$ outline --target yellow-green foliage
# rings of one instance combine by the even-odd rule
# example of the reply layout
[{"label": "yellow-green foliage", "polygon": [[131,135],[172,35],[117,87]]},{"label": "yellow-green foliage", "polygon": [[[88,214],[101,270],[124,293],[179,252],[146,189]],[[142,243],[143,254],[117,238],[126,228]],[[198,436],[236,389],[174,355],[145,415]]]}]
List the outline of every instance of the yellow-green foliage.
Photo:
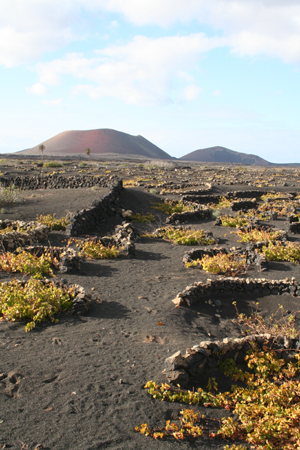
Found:
[{"label": "yellow-green foliage", "polygon": [[255,228],[249,231],[245,231],[239,230],[233,233],[238,235],[240,239],[239,238],[238,242],[260,242],[267,241],[272,242],[281,239],[282,235],[280,231],[271,231],[260,229]]},{"label": "yellow-green foliage", "polygon": [[170,215],[174,213],[179,213],[187,211],[193,211],[194,207],[191,205],[186,205],[182,202],[180,201],[178,202],[170,200],[165,200],[164,203],[155,203],[153,204],[153,208],[161,211],[166,214]]},{"label": "yellow-green foliage", "polygon": [[23,286],[21,282],[14,280],[8,283],[0,283],[0,319],[11,321],[15,321],[25,319],[30,319],[30,321],[25,327],[25,331],[29,331],[33,329],[37,323],[43,321],[47,318],[54,322],[57,320],[53,317],[59,312],[71,309],[72,304],[73,292],[71,288],[65,289],[56,286],[52,284],[47,285],[38,280],[31,279]]},{"label": "yellow-green foliage", "polygon": [[52,267],[58,264],[57,259],[51,257],[50,253],[41,255],[40,257],[35,256],[28,252],[24,251],[16,254],[10,252],[0,253],[0,270],[8,272],[17,272],[30,274],[33,278],[40,279],[45,275],[53,275]]},{"label": "yellow-green foliage", "polygon": [[261,200],[265,201],[264,202],[268,200],[266,199],[271,199],[284,198],[288,198],[286,194],[284,193],[279,193],[271,194],[273,193],[268,193],[266,194],[261,196]]},{"label": "yellow-green foliage", "polygon": [[287,261],[299,264],[300,258],[300,249],[299,244],[290,242],[282,243],[283,242],[278,242],[272,243],[271,241],[268,245],[263,247],[262,250],[266,257],[270,261]]},{"label": "yellow-green foliage", "polygon": [[233,228],[240,227],[244,227],[248,225],[250,220],[243,216],[238,216],[234,217],[226,215],[220,217],[221,221],[223,226],[230,227],[235,227]]},{"label": "yellow-green foliage", "polygon": [[214,238],[207,238],[205,235],[203,230],[199,230],[184,228],[177,228],[171,226],[165,227],[160,229],[158,233],[155,233],[144,235],[146,237],[154,238],[158,237],[163,239],[169,241],[173,242],[174,244],[185,245],[209,245],[217,243]]},{"label": "yellow-green foliage", "polygon": [[194,267],[200,265],[204,271],[219,274],[235,276],[246,269],[246,256],[242,255],[236,255],[233,253],[219,253],[213,256],[205,255],[202,259],[198,259],[194,261],[186,263],[186,267]]},{"label": "yellow-green foliage", "polygon": [[67,225],[71,222],[65,217],[59,218],[61,219],[56,219],[55,214],[55,212],[52,216],[51,214],[37,216],[36,221],[43,224],[48,226],[50,230],[60,230],[64,231],[65,230]]},{"label": "yellow-green foliage", "polygon": [[246,212],[248,213],[245,213],[241,211],[238,212],[238,216],[242,218],[249,219],[257,218],[257,219],[265,221],[269,220],[271,217],[271,216],[264,212],[259,212],[258,210],[254,209],[250,209]]},{"label": "yellow-green foliage", "polygon": [[[261,350],[252,345],[245,359],[251,372],[240,370],[232,359],[228,359],[221,363],[219,367],[224,373],[234,381],[240,381],[243,385],[239,386],[233,385],[232,392],[219,393],[207,392],[200,388],[196,392],[184,391],[172,388],[166,384],[159,386],[153,381],[148,382],[145,386],[151,396],[156,399],[195,405],[202,404],[207,407],[220,407],[230,410],[238,416],[238,421],[231,417],[222,419],[222,425],[216,433],[210,433],[210,437],[220,437],[224,439],[243,440],[258,450],[296,450],[300,448],[300,406],[299,355],[297,354],[294,362],[285,363],[284,359],[280,359],[274,351],[266,346]],[[150,429],[147,423],[135,429],[143,434],[154,437],[155,430]],[[191,414],[196,420],[192,422],[195,427],[200,417],[195,415],[194,410],[191,410]],[[210,383],[213,389],[217,388],[215,380],[211,378]],[[227,449],[246,448],[241,446],[226,446]],[[159,429],[163,434],[162,438],[167,434]]]},{"label": "yellow-green foliage", "polygon": [[75,243],[81,250],[80,256],[84,256],[91,259],[110,259],[119,257],[119,252],[116,246],[113,245],[109,247],[107,247],[100,243],[92,239],[85,240],[85,241],[70,239],[69,243],[75,242]]},{"label": "yellow-green foliage", "polygon": [[217,204],[213,206],[214,208],[218,209],[229,208],[231,203],[231,200],[230,200],[225,197],[221,197],[221,198]]},{"label": "yellow-green foliage", "polygon": [[59,162],[55,161],[51,161],[43,163],[43,167],[46,168],[54,168],[63,167],[63,164]]},{"label": "yellow-green foliage", "polygon": [[138,186],[138,182],[134,179],[130,179],[128,180],[123,180],[123,187],[133,187]]},{"label": "yellow-green foliage", "polygon": [[135,223],[150,223],[155,222],[155,218],[153,214],[149,213],[147,214],[135,213],[129,217],[129,221],[130,220]]}]

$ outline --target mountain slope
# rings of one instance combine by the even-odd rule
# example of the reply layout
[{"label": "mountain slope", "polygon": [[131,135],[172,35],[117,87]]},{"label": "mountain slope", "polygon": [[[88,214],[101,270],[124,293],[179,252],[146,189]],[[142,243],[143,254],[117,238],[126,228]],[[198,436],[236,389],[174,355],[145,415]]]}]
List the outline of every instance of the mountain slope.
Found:
[{"label": "mountain slope", "polygon": [[263,166],[267,166],[273,164],[256,155],[248,154],[243,153],[227,149],[228,148],[217,146],[215,147],[196,150],[181,157],[180,160],[191,161],[205,162],[226,163],[235,163],[256,165]]},{"label": "mountain slope", "polygon": [[[142,156],[147,158],[168,159],[172,157],[142,136],[133,136],[125,133],[110,129],[95,129],[82,131],[76,130],[63,132],[43,142],[45,147],[44,154],[58,157],[63,156],[85,154],[85,149],[90,147],[91,156],[95,155],[110,154],[117,154],[125,156],[132,155]],[[35,155],[39,154],[39,145],[36,145],[35,147],[18,152],[28,155]]]}]

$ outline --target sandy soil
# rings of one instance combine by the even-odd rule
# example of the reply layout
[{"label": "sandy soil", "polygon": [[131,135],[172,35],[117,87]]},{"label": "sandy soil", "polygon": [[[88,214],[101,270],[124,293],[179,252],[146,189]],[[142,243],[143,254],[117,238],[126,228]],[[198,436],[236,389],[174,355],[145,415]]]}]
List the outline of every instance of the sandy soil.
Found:
[{"label": "sandy soil", "polygon": [[[135,449],[139,450],[174,449],[222,449],[226,443],[206,437],[195,442],[185,441],[178,443],[171,440],[157,441],[134,432],[134,427],[146,422],[152,426],[162,426],[165,420],[178,416],[182,405],[158,402],[149,397],[142,386],[149,380],[166,381],[162,373],[164,359],[178,350],[185,352],[186,348],[208,339],[219,339],[229,336],[239,336],[239,329],[231,322],[236,313],[231,301],[236,300],[240,311],[250,314],[255,302],[259,301],[262,314],[268,316],[282,304],[287,310],[297,310],[299,301],[290,296],[250,298],[242,294],[222,296],[221,319],[217,318],[213,307],[203,302],[191,308],[175,308],[171,300],[188,285],[199,280],[205,281],[209,276],[200,270],[183,268],[181,259],[187,248],[152,239],[141,239],[136,245],[135,258],[83,262],[80,272],[64,276],[70,284],[75,282],[85,287],[87,291],[100,297],[101,303],[94,303],[89,314],[83,317],[76,317],[66,314],[60,316],[58,324],[45,323],[25,334],[24,323],[0,323],[0,345],[1,349],[0,372],[11,376],[0,381],[0,448],[32,450],[36,448],[62,450]],[[23,204],[13,207],[3,218],[35,219],[36,215],[56,212],[58,217],[68,210],[79,210],[104,192],[66,191],[45,191]],[[136,212],[153,212],[158,220],[148,228],[156,228],[162,224],[166,216],[150,207],[160,197],[132,188],[125,191],[121,197],[121,205]],[[273,263],[263,277],[279,279],[294,276],[300,280],[299,266],[288,263]],[[212,220],[191,224],[199,228],[212,230],[214,237],[220,238],[220,243],[230,246],[237,245],[236,237],[223,227],[215,227]],[[218,427],[218,419],[226,415],[224,411],[199,407],[198,409],[212,419],[207,426],[208,431]],[[104,234],[123,219],[116,216],[95,233]],[[52,233],[53,240],[64,239],[64,234]],[[260,277],[256,269],[251,269],[247,276]],[[287,227],[284,221],[276,221],[277,228]],[[2,279],[10,278],[5,274],[0,274]],[[220,377],[220,388],[225,387]]]}]

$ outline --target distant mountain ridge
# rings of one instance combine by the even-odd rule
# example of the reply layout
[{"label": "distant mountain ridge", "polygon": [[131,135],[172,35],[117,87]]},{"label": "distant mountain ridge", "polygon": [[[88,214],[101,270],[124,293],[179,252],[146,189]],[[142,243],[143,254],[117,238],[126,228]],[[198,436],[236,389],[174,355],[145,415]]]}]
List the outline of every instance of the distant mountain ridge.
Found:
[{"label": "distant mountain ridge", "polygon": [[207,148],[197,150],[187,154],[178,159],[186,161],[204,162],[225,163],[235,163],[256,165],[263,166],[269,166],[273,164],[260,157],[256,155],[239,152],[228,149],[224,147],[218,146]]},{"label": "distant mountain ridge", "polygon": [[[90,147],[91,156],[107,154],[118,154],[124,156],[135,155],[147,158],[164,159],[173,159],[170,155],[140,135],[136,136],[110,129],[95,129],[80,131],[78,130],[62,132],[42,143],[45,147],[45,155],[54,156],[58,156],[85,155],[85,149]],[[18,152],[27,155],[36,155],[40,154],[39,148],[39,144],[32,148]]]}]

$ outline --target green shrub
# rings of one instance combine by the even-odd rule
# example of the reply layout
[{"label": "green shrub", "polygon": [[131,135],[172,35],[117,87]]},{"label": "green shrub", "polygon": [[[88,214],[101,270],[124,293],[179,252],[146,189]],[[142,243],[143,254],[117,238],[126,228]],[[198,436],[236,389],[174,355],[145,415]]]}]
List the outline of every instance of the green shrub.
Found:
[{"label": "green shrub", "polygon": [[155,218],[153,214],[147,213],[149,214],[145,214],[135,213],[129,217],[129,221],[130,220],[135,223],[150,223],[155,222]]},{"label": "green shrub", "polygon": [[226,275],[235,276],[246,270],[246,255],[236,255],[233,253],[219,253],[213,256],[205,255],[202,259],[198,259],[194,261],[186,263],[186,267],[194,267],[200,265],[204,271],[209,272],[216,274],[221,274]]},{"label": "green shrub", "polygon": [[287,261],[299,264],[300,258],[300,249],[299,244],[290,242],[285,243],[279,242],[274,243],[270,242],[268,245],[263,247],[262,250],[266,257],[270,261]]},{"label": "green shrub", "polygon": [[49,161],[44,163],[43,162],[43,167],[46,168],[56,168],[63,167],[63,164],[59,162],[55,161]]},{"label": "green shrub", "polygon": [[176,212],[176,213],[180,213],[186,211],[192,211],[196,208],[190,205],[186,205],[182,202],[180,201],[178,202],[170,200],[165,200],[164,203],[153,203],[154,206],[151,208],[157,209],[161,211],[166,214],[170,215]]},{"label": "green shrub", "polygon": [[199,230],[184,228],[177,228],[170,226],[168,227],[164,227],[151,234],[144,235],[144,237],[156,238],[158,237],[163,239],[169,241],[173,242],[174,244],[185,245],[209,245],[217,243],[213,237],[207,238],[203,230]]},{"label": "green shrub", "polygon": [[238,235],[240,239],[239,238],[238,242],[260,242],[267,241],[271,242],[282,239],[282,233],[279,231],[274,231],[262,230],[255,228],[249,231],[245,231],[239,230],[233,233]]},{"label": "green shrub", "polygon": [[0,206],[6,206],[22,202],[25,200],[24,192],[14,186],[14,185],[7,187],[0,185]]},{"label": "green shrub", "polygon": [[31,279],[24,286],[19,280],[13,280],[8,283],[0,283],[0,319],[11,321],[15,321],[25,319],[31,320],[25,327],[25,331],[29,331],[33,329],[37,323],[44,321],[48,318],[53,322],[57,321],[54,317],[57,313],[71,309],[72,305],[72,300],[74,296],[72,289],[60,288],[52,284],[44,284],[43,281]]},{"label": "green shrub", "polygon": [[220,217],[221,221],[223,226],[230,227],[235,227],[233,228],[239,227],[243,227],[248,225],[249,223],[249,219],[246,218],[241,216],[232,217],[232,216],[225,215]]},{"label": "green shrub", "polygon": [[107,247],[93,239],[88,239],[83,241],[76,239],[70,238],[68,244],[75,243],[81,250],[80,256],[82,256],[93,259],[110,259],[119,257],[119,252],[116,246],[113,245],[109,247]]},{"label": "green shrub", "polygon": [[28,252],[23,251],[16,254],[10,252],[0,253],[0,270],[8,272],[17,272],[30,274],[33,278],[40,279],[45,275],[53,275],[52,267],[58,265],[58,261],[54,258],[51,257],[50,253],[44,254],[39,257],[35,256]]},{"label": "green shrub", "polygon": [[60,230],[65,231],[66,227],[70,222],[67,218],[68,217],[63,217],[59,219],[55,219],[55,212],[52,216],[51,214],[45,215],[41,215],[36,217],[36,221],[39,223],[46,225],[51,230]]}]

